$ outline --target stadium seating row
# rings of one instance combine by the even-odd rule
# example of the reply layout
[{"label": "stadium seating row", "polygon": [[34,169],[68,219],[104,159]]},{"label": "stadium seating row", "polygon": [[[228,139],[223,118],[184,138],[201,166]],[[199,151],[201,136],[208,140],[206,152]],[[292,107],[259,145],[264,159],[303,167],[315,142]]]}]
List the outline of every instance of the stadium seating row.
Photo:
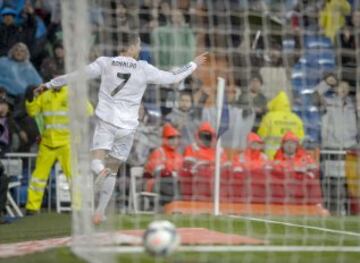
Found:
[{"label": "stadium seating row", "polygon": [[[220,196],[221,202],[234,203],[292,204],[313,205],[322,203],[322,196],[319,178],[318,174],[312,174],[296,172],[288,172],[273,170],[253,170],[233,171],[229,168],[224,167],[221,172],[221,177]],[[213,192],[214,168],[207,166],[200,166],[194,171],[182,170],[179,177],[182,200],[189,201],[213,201]]]}]

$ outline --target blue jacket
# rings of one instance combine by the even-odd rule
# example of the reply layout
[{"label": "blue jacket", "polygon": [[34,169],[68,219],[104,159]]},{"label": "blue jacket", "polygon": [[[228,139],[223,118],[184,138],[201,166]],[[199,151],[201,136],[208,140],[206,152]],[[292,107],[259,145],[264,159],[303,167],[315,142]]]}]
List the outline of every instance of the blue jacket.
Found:
[{"label": "blue jacket", "polygon": [[0,57],[0,86],[4,86],[8,93],[15,96],[19,95],[23,95],[27,86],[32,85],[38,85],[42,83],[42,79],[39,74],[30,61],[18,62],[7,57]]}]

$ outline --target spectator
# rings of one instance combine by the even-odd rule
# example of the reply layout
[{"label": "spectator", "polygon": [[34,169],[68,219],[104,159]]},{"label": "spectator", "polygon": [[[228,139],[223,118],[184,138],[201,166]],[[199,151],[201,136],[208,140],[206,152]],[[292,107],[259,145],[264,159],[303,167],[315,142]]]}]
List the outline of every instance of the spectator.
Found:
[{"label": "spectator", "polygon": [[319,29],[319,10],[321,6],[321,1],[315,0],[298,0],[293,9],[293,11],[291,17],[291,29],[295,31],[299,31],[300,27],[302,29],[314,31],[318,31]]},{"label": "spectator", "polygon": [[291,131],[301,140],[304,136],[304,129],[303,124],[301,120],[296,114],[291,111],[291,105],[288,97],[284,91],[280,91],[278,95],[267,104],[269,111],[263,118],[260,124],[259,128],[258,133],[264,140],[266,144],[266,153],[270,159],[272,159],[276,151],[280,146],[282,137],[287,131]]},{"label": "spectator", "polygon": [[360,10],[355,10],[351,16],[351,21],[346,25],[341,30],[338,35],[337,44],[340,49],[340,54],[341,56],[339,60],[342,66],[356,66],[356,57],[355,53],[357,41],[360,41],[360,35],[358,29],[360,26]]},{"label": "spectator", "polygon": [[8,94],[15,96],[23,95],[27,86],[30,85],[38,85],[42,83],[42,79],[30,61],[29,62],[30,55],[29,51],[26,45],[22,43],[17,43],[11,48],[9,52],[8,57],[0,57],[0,85],[5,87]]},{"label": "spectator", "polygon": [[[20,129],[24,134],[19,146],[16,150],[18,152],[37,152],[36,145],[37,147],[40,137],[40,131],[44,131],[43,116],[40,114],[34,118],[31,117],[27,114],[25,104],[25,98],[22,97],[20,100],[16,100],[15,103],[17,105],[13,112],[13,116],[16,122],[19,125]],[[28,92],[32,92],[38,86],[30,86],[26,88],[25,94]]]},{"label": "spectator", "polygon": [[271,99],[282,90],[286,92],[286,94],[290,97],[292,93],[291,86],[287,73],[286,69],[283,62],[281,46],[276,43],[272,43],[270,48],[264,55],[264,65],[260,69],[260,74],[263,80],[263,93],[267,98]]},{"label": "spectator", "polygon": [[48,10],[50,13],[50,20],[48,24],[47,33],[47,39],[51,42],[53,43],[57,41],[62,38],[61,23],[61,5],[60,0],[53,0],[49,1],[45,1],[41,4],[47,5],[43,7]]},{"label": "spectator", "polygon": [[196,47],[196,43],[194,34],[192,30],[185,23],[184,17],[180,10],[172,9],[171,24],[162,26],[155,29],[154,30],[151,35],[152,45],[154,48],[153,52],[154,56],[155,64],[159,67],[167,69],[170,69],[175,66],[180,65],[184,65],[188,61],[192,59],[195,54]]},{"label": "spectator", "polygon": [[254,110],[255,114],[255,122],[253,128],[254,132],[259,128],[260,122],[263,116],[267,110],[266,103],[267,105],[267,99],[262,92],[262,88],[263,82],[262,78],[259,74],[255,74],[251,76],[248,89],[243,90],[241,94],[236,103],[239,107],[243,109],[243,117],[246,118],[246,115],[250,115]]},{"label": "spectator", "polygon": [[338,85],[338,80],[336,76],[333,72],[330,72],[325,74],[323,79],[314,89],[314,105],[318,106],[323,109],[325,103],[324,99],[326,95],[327,97],[331,91],[332,93]]},{"label": "spectator", "polygon": [[312,173],[319,169],[319,168],[314,159],[301,147],[299,139],[295,134],[288,130],[284,135],[281,142],[281,146],[276,152],[274,157],[275,163],[275,168],[287,171],[291,171],[305,173],[309,173],[313,178],[314,174]]},{"label": "spectator", "polygon": [[154,118],[144,106],[142,103],[139,109],[139,125],[135,133],[134,139],[133,146],[129,155],[128,162],[131,166],[144,166],[151,151],[155,149],[161,145],[160,137],[161,131],[159,130],[160,122],[160,118],[154,120]]},{"label": "spectator", "polygon": [[350,88],[348,82],[340,81],[339,84],[333,87],[335,94],[326,98],[324,94],[332,88],[329,86],[324,87],[318,86],[316,90],[320,96],[323,103],[324,114],[321,121],[322,123],[321,127],[322,139],[322,147],[327,148],[339,149],[340,150],[346,149],[356,145],[358,141],[357,139],[358,133],[357,129],[356,110],[354,99],[348,95]]},{"label": "spectator", "polygon": [[[188,161],[194,163],[203,161],[213,163],[215,162],[215,155],[216,133],[214,129],[209,122],[202,122],[198,128],[195,138],[195,142],[185,148],[184,153],[184,161]],[[222,162],[228,161],[225,152],[222,152],[221,158]]]},{"label": "spectator", "polygon": [[[228,102],[227,106],[229,114],[229,123],[228,128],[222,135],[222,146],[226,148],[227,152],[231,152],[236,149],[245,149],[246,145],[246,137],[248,133],[252,130],[254,124],[255,116],[254,111],[249,111],[250,106],[249,99],[247,105],[242,105],[242,109],[235,105],[236,98],[235,91],[235,87],[228,86],[226,88],[227,100]],[[217,108],[218,107],[214,106],[203,108],[202,115],[202,121],[207,121],[211,123],[215,128],[217,124]]]},{"label": "spectator", "polygon": [[264,141],[256,133],[250,132],[247,137],[247,148],[241,153],[235,156],[233,160],[233,167],[235,171],[237,168],[241,169],[254,170],[262,170],[268,162],[267,156],[263,153],[264,147]]},{"label": "spectator", "polygon": [[171,5],[166,1],[161,1],[159,5],[159,9],[158,14],[159,12],[158,22],[159,20],[159,26],[163,26],[167,25],[171,23]]},{"label": "spectator", "polygon": [[[347,196],[347,189],[345,177],[340,175],[345,173],[344,168],[340,168],[345,156],[339,152],[357,145],[358,139],[358,135],[356,113],[355,102],[353,97],[349,96],[349,83],[344,81],[339,81],[338,85],[330,86],[321,86],[317,87],[316,91],[320,97],[322,102],[321,107],[323,113],[321,120],[322,148],[329,149],[334,153],[322,154],[321,156],[322,160],[323,188],[325,202],[325,206],[333,213],[340,215],[345,213],[345,210],[348,203]],[[334,170],[331,165],[337,165],[339,168]],[[325,96],[328,92],[329,95]]]},{"label": "spectator", "polygon": [[65,55],[64,49],[62,43],[56,43],[53,47],[53,56],[44,59],[41,65],[40,71],[44,81],[48,81],[57,76],[61,75],[65,73],[65,65],[64,61]]},{"label": "spectator", "polygon": [[[3,158],[5,154],[11,150],[13,136],[17,131],[17,133],[21,139],[21,133],[22,133],[13,119],[9,111],[9,107],[7,99],[5,95],[4,89],[0,88],[0,149],[0,157]],[[4,216],[5,209],[7,201],[7,196],[9,180],[8,176],[5,174],[3,165],[0,161],[0,224],[12,222]]]},{"label": "spectator", "polygon": [[356,49],[359,42],[360,44],[360,33],[358,30],[360,27],[360,10],[356,10],[352,13],[351,20],[348,25],[344,26],[337,36],[337,47],[339,48],[338,57],[338,64],[341,66],[343,79],[349,80],[351,86],[356,86],[356,70],[357,66],[360,62],[357,54],[356,53]]},{"label": "spectator", "polygon": [[155,178],[155,188],[157,185],[160,189],[151,189],[154,191],[159,191],[161,198],[162,203],[166,203],[178,197],[179,189],[178,187],[177,176],[178,173],[182,167],[183,159],[182,155],[178,152],[178,148],[180,143],[180,132],[176,129],[169,123],[166,123],[163,127],[163,132],[162,137],[163,139],[162,146],[156,149],[151,153],[145,166],[145,173],[149,175],[153,178]]},{"label": "spectator", "polygon": [[15,121],[10,110],[8,99],[5,97],[0,97],[0,128],[1,132],[0,141],[0,155],[3,155],[4,153],[13,151],[17,149],[21,143],[27,142],[28,140],[26,133],[22,130],[21,130],[19,125]]},{"label": "spectator", "polygon": [[15,43],[19,41],[20,36],[18,28],[15,24],[15,21],[16,11],[10,8],[4,8],[1,12],[2,22],[0,26],[0,36],[1,34],[0,43],[0,56],[1,56],[5,55],[8,51]]},{"label": "spectator", "polygon": [[146,45],[150,45],[151,43],[151,33],[154,29],[154,28],[158,27],[158,10],[160,2],[159,0],[153,1],[155,0],[144,0],[142,5],[140,6],[139,11],[139,24],[141,25],[140,30],[140,37],[142,42]]},{"label": "spectator", "polygon": [[324,31],[324,34],[333,41],[339,29],[343,27],[345,23],[345,17],[350,14],[351,10],[351,6],[347,0],[327,0],[323,9],[320,13],[320,22],[319,20],[320,25]]},{"label": "spectator", "polygon": [[156,175],[156,172],[161,171],[160,175],[165,177],[172,176],[172,172],[177,172],[182,166],[182,156],[177,152],[180,142],[180,132],[174,127],[169,123],[165,123],[163,127],[162,140],[162,146],[154,150],[150,155],[145,166],[145,171],[153,177]]},{"label": "spectator", "polygon": [[179,148],[182,152],[186,146],[194,142],[194,135],[198,126],[200,123],[201,113],[201,109],[194,108],[193,98],[191,91],[182,91],[179,95],[178,107],[173,109],[171,113],[166,116],[166,120],[173,124],[181,133],[180,146]]},{"label": "spectator", "polygon": [[34,13],[34,9],[30,5],[26,5],[23,14],[24,22],[19,26],[15,24],[16,10],[6,7],[1,11],[2,21],[0,28],[0,56],[6,55],[10,49],[18,42],[23,42],[31,48],[35,42],[36,26],[36,22]]},{"label": "spectator", "polygon": [[[116,6],[116,32],[118,32],[121,34],[118,36],[122,37],[121,33],[130,31],[134,30],[139,27],[138,26],[136,22],[136,20],[134,16],[130,14],[126,4],[122,3],[117,3]],[[122,42],[121,38],[120,40],[120,44]]]}]

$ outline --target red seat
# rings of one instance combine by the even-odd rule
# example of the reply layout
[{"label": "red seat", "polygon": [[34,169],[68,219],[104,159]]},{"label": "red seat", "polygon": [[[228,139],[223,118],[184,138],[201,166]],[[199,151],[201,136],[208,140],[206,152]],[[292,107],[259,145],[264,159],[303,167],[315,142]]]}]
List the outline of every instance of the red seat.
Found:
[{"label": "red seat", "polygon": [[230,167],[226,167],[222,169],[221,174],[221,201],[226,202],[234,202],[232,203],[239,202],[245,202],[246,194],[245,195],[246,183],[246,177],[244,171],[235,171]]},{"label": "red seat", "polygon": [[182,198],[182,200],[192,200],[193,190],[192,175],[189,169],[182,169],[179,173],[180,191]]},{"label": "red seat", "polygon": [[[276,204],[289,204],[310,205],[322,203],[322,196],[318,172],[311,177],[307,174],[296,172],[285,172],[281,170],[234,170],[230,167],[222,167],[221,171],[220,198],[221,202],[234,203]],[[214,166],[207,163],[195,165],[191,170],[183,169],[179,174],[182,197],[182,200],[213,201],[214,174],[215,172]]]}]

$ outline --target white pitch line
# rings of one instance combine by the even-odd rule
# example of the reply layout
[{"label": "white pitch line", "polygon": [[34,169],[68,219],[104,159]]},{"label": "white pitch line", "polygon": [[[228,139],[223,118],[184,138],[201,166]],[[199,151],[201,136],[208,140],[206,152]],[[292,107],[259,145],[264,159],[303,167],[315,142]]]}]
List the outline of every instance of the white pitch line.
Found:
[{"label": "white pitch line", "polygon": [[229,217],[234,218],[248,220],[262,222],[276,224],[284,225],[288,226],[295,227],[310,229],[315,230],[332,233],[337,234],[349,235],[357,237],[360,237],[360,233],[347,231],[336,230],[327,228],[311,226],[307,225],[297,224],[287,222],[264,219],[252,217],[241,216],[229,215]]},{"label": "white pitch line", "polygon": [[[345,252],[351,252],[360,253],[360,247],[354,246],[348,246],[344,247],[338,246],[265,246],[255,245],[251,246],[247,245],[241,246],[182,246],[178,248],[177,252],[230,252],[320,252],[338,252],[336,253]],[[144,252],[144,248],[139,246],[130,246],[126,247],[118,246],[110,246],[106,247],[100,247],[94,248],[82,249],[80,250],[90,252],[111,253],[140,253]]]}]

